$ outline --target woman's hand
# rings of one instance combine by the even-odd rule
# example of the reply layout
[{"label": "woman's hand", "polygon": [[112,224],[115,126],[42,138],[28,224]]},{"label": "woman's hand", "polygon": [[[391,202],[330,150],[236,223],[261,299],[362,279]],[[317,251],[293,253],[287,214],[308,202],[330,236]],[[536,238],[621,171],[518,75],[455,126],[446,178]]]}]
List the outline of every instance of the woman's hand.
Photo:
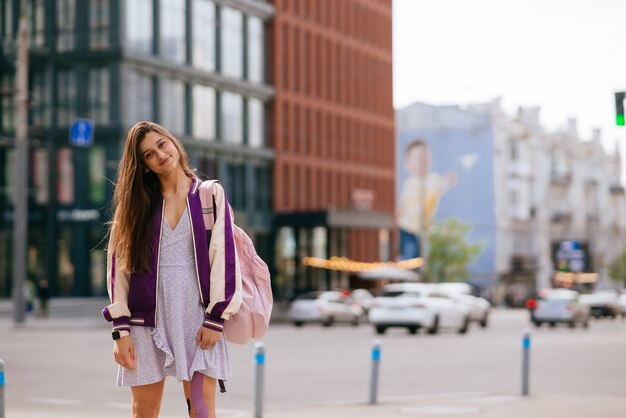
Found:
[{"label": "woman's hand", "polygon": [[130,335],[119,338],[119,339],[114,341],[114,353],[115,361],[120,365],[125,368],[133,371],[136,367],[135,347]]},{"label": "woman's hand", "polygon": [[222,333],[218,331],[214,330],[201,326],[196,336],[196,341],[202,350],[209,348],[219,341],[222,337]]}]

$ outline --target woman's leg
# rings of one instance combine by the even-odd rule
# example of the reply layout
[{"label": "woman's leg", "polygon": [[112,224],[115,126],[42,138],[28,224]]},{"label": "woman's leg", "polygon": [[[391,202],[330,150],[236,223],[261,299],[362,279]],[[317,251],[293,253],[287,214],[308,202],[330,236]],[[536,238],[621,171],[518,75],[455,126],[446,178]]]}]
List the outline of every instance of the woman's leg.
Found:
[{"label": "woman's leg", "polygon": [[183,382],[184,393],[186,398],[190,417],[195,418],[216,418],[215,406],[216,386],[216,379],[206,376],[199,372],[193,374],[192,380]]},{"label": "woman's leg", "polygon": [[163,392],[165,379],[152,384],[131,387],[132,397],[132,418],[158,418]]}]

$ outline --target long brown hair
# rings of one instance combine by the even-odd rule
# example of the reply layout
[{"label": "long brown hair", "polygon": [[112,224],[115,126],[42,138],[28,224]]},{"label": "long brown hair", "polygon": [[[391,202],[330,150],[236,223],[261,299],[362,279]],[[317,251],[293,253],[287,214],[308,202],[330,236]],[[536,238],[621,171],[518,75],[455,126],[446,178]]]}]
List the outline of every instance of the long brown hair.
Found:
[{"label": "long brown hair", "polygon": [[152,245],[151,229],[153,220],[153,213],[162,196],[161,187],[158,177],[152,171],[147,171],[139,147],[141,142],[149,132],[155,132],[171,140],[177,149],[180,156],[179,164],[187,176],[192,179],[195,175],[189,164],[188,157],[180,141],[173,136],[167,129],[155,123],[142,121],[135,124],[128,132],[123,153],[118,168],[117,182],[115,186],[113,201],[114,216],[110,223],[108,251],[112,251],[116,258],[116,262],[123,271],[141,273],[148,270],[153,250]]}]

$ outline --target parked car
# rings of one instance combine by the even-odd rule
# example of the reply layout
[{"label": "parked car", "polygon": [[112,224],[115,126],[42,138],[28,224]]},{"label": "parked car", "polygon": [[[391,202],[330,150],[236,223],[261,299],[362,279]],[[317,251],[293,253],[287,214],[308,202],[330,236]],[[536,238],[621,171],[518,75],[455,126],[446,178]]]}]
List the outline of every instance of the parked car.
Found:
[{"label": "parked car", "polygon": [[351,297],[359,304],[366,314],[368,313],[372,305],[374,298],[372,294],[366,289],[354,289],[351,293]]},{"label": "parked car", "polygon": [[477,322],[484,328],[488,326],[488,320],[491,309],[491,305],[490,302],[483,298],[472,295],[473,288],[468,283],[443,283],[438,285],[439,289],[453,299],[462,304],[466,305],[469,311],[469,315],[470,321]]},{"label": "parked car", "polygon": [[325,326],[330,326],[336,322],[348,322],[355,326],[359,324],[364,314],[363,309],[350,296],[345,293],[336,291],[315,291],[302,294],[292,302],[288,311],[288,317],[294,325],[301,326],[306,323],[321,323]]},{"label": "parked car", "polygon": [[409,333],[414,334],[421,328],[425,328],[429,334],[435,334],[442,328],[452,328],[463,334],[467,332],[469,325],[469,308],[455,301],[432,285],[417,283],[400,283],[386,285],[381,296],[374,298],[374,302],[369,312],[369,319],[378,334],[384,334],[387,328],[396,327],[403,327],[408,329]]},{"label": "parked car", "polygon": [[581,302],[590,308],[591,314],[594,318],[607,317],[616,318],[620,313],[620,309],[618,303],[618,296],[616,292],[609,290],[604,290],[600,291],[596,291],[590,294],[581,295]]},{"label": "parked car", "polygon": [[540,326],[544,323],[548,323],[552,327],[559,323],[564,323],[573,328],[578,324],[582,325],[585,329],[589,326],[590,308],[580,302],[580,294],[576,291],[565,289],[544,289],[539,292],[536,299],[528,302],[526,305],[530,307],[531,319],[535,326]]}]

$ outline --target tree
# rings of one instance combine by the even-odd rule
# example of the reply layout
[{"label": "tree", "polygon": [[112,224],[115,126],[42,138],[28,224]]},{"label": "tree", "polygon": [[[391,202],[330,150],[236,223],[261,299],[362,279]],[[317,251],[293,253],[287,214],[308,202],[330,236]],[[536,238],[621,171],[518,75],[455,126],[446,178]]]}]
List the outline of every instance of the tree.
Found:
[{"label": "tree", "polygon": [[467,240],[467,236],[471,229],[471,225],[463,223],[455,218],[450,218],[445,221],[438,223],[431,227],[428,236],[429,248],[425,276],[426,280],[430,282],[444,282],[461,281],[467,279],[469,274],[467,267],[482,251],[484,247],[483,243],[470,244]]},{"label": "tree", "polygon": [[615,280],[622,281],[626,284],[626,251],[625,251],[614,260],[610,267],[609,274],[610,277]]}]

